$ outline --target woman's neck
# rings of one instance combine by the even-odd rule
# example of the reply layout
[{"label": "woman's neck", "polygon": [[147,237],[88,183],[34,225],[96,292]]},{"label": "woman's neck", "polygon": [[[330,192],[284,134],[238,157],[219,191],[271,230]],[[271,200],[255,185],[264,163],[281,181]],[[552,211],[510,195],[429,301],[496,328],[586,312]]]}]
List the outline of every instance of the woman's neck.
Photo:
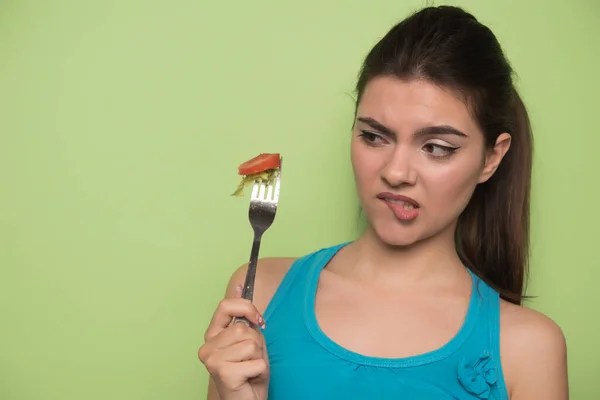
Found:
[{"label": "woman's neck", "polygon": [[456,251],[454,240],[454,227],[450,227],[444,232],[406,247],[391,246],[383,242],[377,235],[372,228],[368,227],[363,235],[340,253],[340,262],[336,264],[336,269],[340,269],[339,274],[356,276],[356,278],[389,282],[402,282],[409,285],[430,282],[446,281],[464,278],[467,273]]}]

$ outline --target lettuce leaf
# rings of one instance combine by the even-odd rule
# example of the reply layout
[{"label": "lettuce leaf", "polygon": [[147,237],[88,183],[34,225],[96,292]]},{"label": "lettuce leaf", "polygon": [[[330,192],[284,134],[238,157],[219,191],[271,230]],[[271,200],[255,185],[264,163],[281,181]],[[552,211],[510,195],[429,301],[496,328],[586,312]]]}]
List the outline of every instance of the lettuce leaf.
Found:
[{"label": "lettuce leaf", "polygon": [[244,193],[244,188],[248,185],[252,185],[256,182],[270,184],[272,180],[276,178],[277,173],[278,169],[270,169],[257,174],[245,175],[242,179],[236,190],[230,196],[239,197],[243,197]]}]

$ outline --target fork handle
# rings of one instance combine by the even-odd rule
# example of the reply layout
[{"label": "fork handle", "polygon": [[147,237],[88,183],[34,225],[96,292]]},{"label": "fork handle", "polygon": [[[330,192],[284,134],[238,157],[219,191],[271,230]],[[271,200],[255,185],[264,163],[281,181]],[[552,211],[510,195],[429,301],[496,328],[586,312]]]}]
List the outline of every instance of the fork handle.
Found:
[{"label": "fork handle", "polygon": [[261,241],[261,236],[255,234],[252,247],[251,252],[249,263],[246,275],[244,286],[242,292],[242,298],[252,301],[253,300],[254,288],[255,279],[259,252]]},{"label": "fork handle", "polygon": [[[258,257],[262,235],[258,235],[255,233],[248,267],[245,280],[244,286],[242,292],[242,298],[252,301],[253,299],[254,287],[256,272]],[[235,317],[233,321],[234,324],[240,322],[242,322],[249,326],[252,324],[244,317]]]}]

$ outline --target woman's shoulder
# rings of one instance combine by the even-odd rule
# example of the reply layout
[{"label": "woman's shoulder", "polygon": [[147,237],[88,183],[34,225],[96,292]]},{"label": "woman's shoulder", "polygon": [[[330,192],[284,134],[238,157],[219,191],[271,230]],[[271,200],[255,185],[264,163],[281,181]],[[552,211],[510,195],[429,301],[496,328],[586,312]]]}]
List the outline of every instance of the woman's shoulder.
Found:
[{"label": "woman's shoulder", "polygon": [[500,341],[501,355],[504,373],[512,395],[517,399],[528,398],[563,399],[567,389],[566,340],[561,328],[549,317],[528,307],[516,305],[505,301],[501,301],[500,308]]},{"label": "woman's shoulder", "polygon": [[536,350],[543,350],[543,354],[553,350],[560,350],[565,347],[565,338],[562,330],[556,322],[544,314],[527,307],[510,303],[506,301],[502,300],[500,304],[501,336],[504,340],[507,348],[516,348],[523,351],[534,353],[529,355],[533,356],[537,355]]},{"label": "woman's shoulder", "polygon": [[[253,302],[259,311],[263,314],[265,310],[283,279],[293,264],[297,259],[297,257],[269,257],[259,259],[256,272],[254,297]],[[248,264],[247,262],[236,269],[229,280],[226,297],[235,297],[235,289],[237,285],[244,285]]]},{"label": "woman's shoulder", "polygon": [[[326,246],[303,255],[300,257],[272,257],[262,258],[258,261],[255,279],[255,288],[253,301],[259,312],[264,313],[268,305],[288,272],[296,261],[302,261],[303,266],[307,264],[314,265],[314,262],[321,262],[329,259],[341,248],[350,242],[343,242],[338,244]],[[236,293],[235,289],[237,285],[243,285],[245,280],[248,264],[246,263],[237,268],[230,278],[227,288],[226,297],[234,297]]]}]

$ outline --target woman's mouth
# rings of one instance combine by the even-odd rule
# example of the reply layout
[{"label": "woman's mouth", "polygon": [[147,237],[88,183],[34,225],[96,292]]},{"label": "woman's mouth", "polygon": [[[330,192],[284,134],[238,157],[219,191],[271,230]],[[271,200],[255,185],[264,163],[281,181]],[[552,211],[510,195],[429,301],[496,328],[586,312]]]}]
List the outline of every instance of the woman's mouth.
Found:
[{"label": "woman's mouth", "polygon": [[413,204],[405,202],[401,200],[391,199],[382,199],[385,201],[391,204],[395,204],[402,205],[405,210],[411,210],[417,208]]},{"label": "woman's mouth", "polygon": [[405,222],[411,221],[418,218],[420,206],[414,199],[404,196],[391,193],[381,193],[376,197],[383,201],[394,214],[398,220]]}]

